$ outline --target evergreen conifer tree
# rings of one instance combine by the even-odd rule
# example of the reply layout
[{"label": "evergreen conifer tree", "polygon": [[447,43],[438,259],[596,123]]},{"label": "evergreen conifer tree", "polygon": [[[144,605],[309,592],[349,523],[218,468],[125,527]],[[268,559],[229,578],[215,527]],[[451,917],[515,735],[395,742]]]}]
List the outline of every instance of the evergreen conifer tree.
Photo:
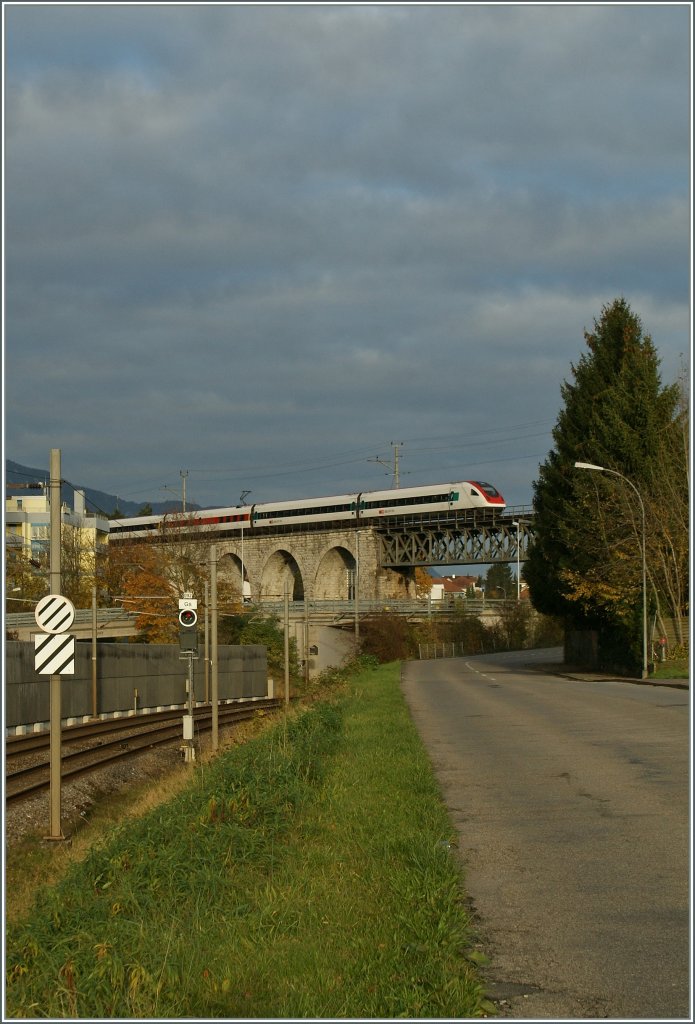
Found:
[{"label": "evergreen conifer tree", "polygon": [[672,433],[677,420],[678,386],[662,387],[656,350],[623,297],[604,307],[591,332],[584,332],[587,350],[572,369],[573,382],[564,382],[561,389],[564,404],[553,432],[554,445],[534,482],[535,539],[524,570],[535,608],[544,613],[563,616],[570,628],[593,628],[612,636],[617,645],[639,650],[641,610],[641,518],[635,495],[616,478],[574,469],[575,460],[600,465],[628,477],[648,503],[663,467],[664,440]]}]

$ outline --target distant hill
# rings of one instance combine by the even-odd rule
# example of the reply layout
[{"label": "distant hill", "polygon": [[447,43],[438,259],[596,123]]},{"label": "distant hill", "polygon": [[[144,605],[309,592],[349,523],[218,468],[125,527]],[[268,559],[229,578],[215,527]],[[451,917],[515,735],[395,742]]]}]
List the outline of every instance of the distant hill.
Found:
[{"label": "distant hill", "polygon": [[[61,502],[65,502],[70,508],[74,507],[74,487],[84,491],[87,511],[109,516],[118,508],[125,517],[138,515],[145,504],[151,505],[153,514],[162,514],[180,509],[180,504],[174,500],[162,502],[146,501],[134,502],[125,500],[117,496],[88,487],[78,482],[71,482],[70,485],[63,483],[61,487]],[[41,492],[28,490],[24,488],[13,488],[12,483],[48,483],[51,473],[46,469],[39,469],[28,467],[6,458],[6,496],[19,496]],[[192,503],[186,506],[193,511],[202,507]]]}]

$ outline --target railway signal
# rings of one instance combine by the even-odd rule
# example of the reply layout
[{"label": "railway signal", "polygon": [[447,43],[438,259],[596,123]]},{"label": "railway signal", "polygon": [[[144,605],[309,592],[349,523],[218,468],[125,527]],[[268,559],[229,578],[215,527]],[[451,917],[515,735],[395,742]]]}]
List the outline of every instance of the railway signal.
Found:
[{"label": "railway signal", "polygon": [[197,601],[190,593],[186,593],[179,601],[179,631],[180,651],[179,658],[188,660],[188,667],[186,687],[188,696],[188,714],[183,717],[183,732],[185,759],[188,763],[195,760],[193,711],[194,704],[193,681],[193,661],[199,658],[197,631]]},{"label": "railway signal", "polygon": [[191,628],[196,626],[197,622],[197,613],[196,609],[186,608],[179,611],[179,619],[180,625],[186,628]]},{"label": "railway signal", "polygon": [[197,612],[197,600],[187,595],[179,601],[179,611],[178,615],[179,625],[180,655],[184,657],[192,657],[196,658],[199,656],[198,649],[197,624],[198,619]]}]

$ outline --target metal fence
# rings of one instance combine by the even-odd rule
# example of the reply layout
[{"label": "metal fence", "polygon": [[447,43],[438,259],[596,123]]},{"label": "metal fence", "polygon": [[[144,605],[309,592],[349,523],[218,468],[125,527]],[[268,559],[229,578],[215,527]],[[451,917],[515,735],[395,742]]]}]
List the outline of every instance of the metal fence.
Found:
[{"label": "metal fence", "polygon": [[419,660],[429,660],[460,657],[470,655],[470,652],[466,652],[464,643],[459,642],[438,642],[434,643],[419,644]]},{"label": "metal fence", "polygon": [[[5,625],[8,630],[22,626],[31,626],[34,630],[38,630],[34,611],[28,612],[10,612],[5,615]],[[137,618],[136,614],[127,612],[120,608],[99,608],[98,613],[98,623],[120,620],[126,617]],[[91,609],[75,609],[74,624],[91,624],[93,614]]]},{"label": "metal fence", "polygon": [[[404,615],[419,615],[443,613],[450,613],[457,610],[476,617],[486,613],[497,612],[506,605],[516,605],[516,599],[478,599],[448,595],[441,599],[359,599],[358,608],[360,617],[382,613]],[[346,616],[355,614],[355,600],[323,600],[289,601],[289,614],[296,616],[308,613]],[[281,616],[284,610],[284,602],[263,599],[256,607],[260,612]]]}]

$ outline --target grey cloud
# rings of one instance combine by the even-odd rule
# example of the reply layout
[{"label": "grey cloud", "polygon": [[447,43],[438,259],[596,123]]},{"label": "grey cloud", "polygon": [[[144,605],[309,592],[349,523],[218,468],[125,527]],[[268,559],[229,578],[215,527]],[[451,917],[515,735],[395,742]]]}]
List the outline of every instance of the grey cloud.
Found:
[{"label": "grey cloud", "polygon": [[[623,293],[665,351],[664,370],[673,373],[688,333],[689,58],[685,9],[547,5],[511,7],[253,6],[58,6],[8,9],[6,174],[8,455],[38,465],[61,430],[95,486],[110,489],[131,478],[162,480],[162,463],[263,469],[304,462],[296,477],[268,476],[266,496],[358,485],[366,466],[328,468],[331,452],[387,446],[390,438],[445,435],[471,440],[450,461],[486,454],[518,493],[529,495],[532,457],[515,426],[532,418],[552,426],[562,381],[603,303]],[[508,463],[474,446],[491,423],[507,424]],[[440,453],[410,457],[423,483],[449,464]],[[200,501],[222,500],[215,481],[200,476]],[[31,381],[34,409],[22,400]]]}]

